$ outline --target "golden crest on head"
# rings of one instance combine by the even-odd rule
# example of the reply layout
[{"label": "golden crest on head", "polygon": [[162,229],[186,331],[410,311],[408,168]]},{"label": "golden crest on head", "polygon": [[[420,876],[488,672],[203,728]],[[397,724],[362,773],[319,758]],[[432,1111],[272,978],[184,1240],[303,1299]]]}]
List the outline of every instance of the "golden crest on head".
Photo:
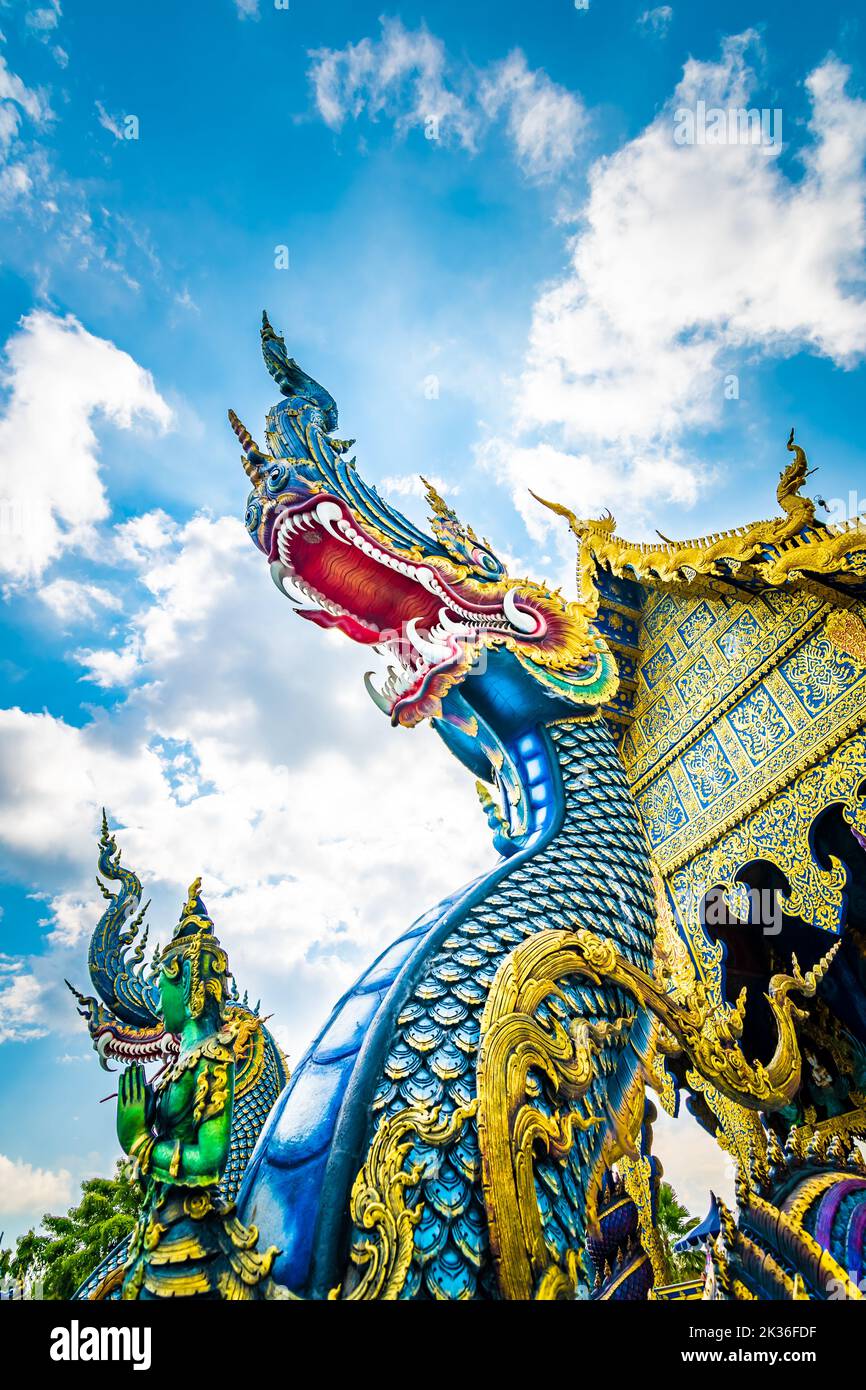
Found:
[{"label": "golden crest on head", "polygon": [[178,974],[183,962],[190,964],[190,1012],[194,1018],[201,1014],[208,993],[215,997],[222,1010],[225,1000],[225,977],[228,973],[228,959],[215,934],[213,924],[200,897],[201,877],[197,877],[189,887],[179,921],[171,940],[161,954],[160,965],[165,974],[172,978]]}]

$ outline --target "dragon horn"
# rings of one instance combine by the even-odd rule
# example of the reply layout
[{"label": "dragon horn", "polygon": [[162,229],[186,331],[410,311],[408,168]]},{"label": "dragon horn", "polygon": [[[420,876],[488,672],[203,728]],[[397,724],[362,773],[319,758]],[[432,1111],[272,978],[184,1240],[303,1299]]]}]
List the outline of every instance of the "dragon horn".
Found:
[{"label": "dragon horn", "polygon": [[242,466],[255,487],[260,486],[263,481],[261,467],[267,465],[268,460],[234,411],[229,408],[228,417],[231,427],[239,440],[246,456],[242,461]]}]

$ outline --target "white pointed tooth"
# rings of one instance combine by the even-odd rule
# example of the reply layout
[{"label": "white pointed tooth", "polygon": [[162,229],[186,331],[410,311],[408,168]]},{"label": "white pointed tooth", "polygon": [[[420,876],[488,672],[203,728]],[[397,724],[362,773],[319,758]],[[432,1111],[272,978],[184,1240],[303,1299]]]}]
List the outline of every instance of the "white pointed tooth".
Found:
[{"label": "white pointed tooth", "polygon": [[435,593],[438,587],[435,574],[428,566],[420,566],[415,569],[415,578],[429,591]]},{"label": "white pointed tooth", "polygon": [[372,676],[373,672],[366,672],[364,678],[365,686],[370,696],[379,709],[390,715],[390,705],[382,692],[377,689],[373,682]]},{"label": "white pointed tooth", "polygon": [[406,625],[406,632],[415,647],[426,660],[434,664],[439,663],[451,655],[450,649],[446,645],[435,643],[421,636],[418,631],[417,619],[413,618]]},{"label": "white pointed tooth", "polygon": [[518,609],[516,605],[515,592],[512,588],[506,591],[503,603],[503,610],[511,625],[519,631],[527,634],[534,633],[538,630],[538,621],[534,615]]},{"label": "white pointed tooth", "polygon": [[444,606],[439,613],[439,626],[446,631],[458,636],[465,636],[467,632],[469,625],[465,620],[453,619],[447,609]]},{"label": "white pointed tooth", "polygon": [[347,535],[341,534],[340,530],[334,529],[339,525],[343,530],[345,526],[340,507],[335,502],[321,501],[315,509],[315,520],[334,538],[345,544],[349,543]]},{"label": "white pointed tooth", "polygon": [[271,564],[271,574],[273,581],[282,594],[300,608],[311,608],[317,606],[309,597],[300,581],[295,578],[278,561]]}]

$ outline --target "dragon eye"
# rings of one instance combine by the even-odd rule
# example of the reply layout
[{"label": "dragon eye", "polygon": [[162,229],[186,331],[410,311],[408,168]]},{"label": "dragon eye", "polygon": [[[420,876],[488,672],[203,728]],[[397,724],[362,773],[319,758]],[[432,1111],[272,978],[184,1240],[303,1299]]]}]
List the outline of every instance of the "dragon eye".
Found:
[{"label": "dragon eye", "polygon": [[262,515],[262,509],[261,504],[257,498],[253,495],[250,499],[246,510],[245,523],[247,528],[251,533],[256,531],[261,523]]},{"label": "dragon eye", "polygon": [[277,464],[270,468],[268,472],[267,489],[271,495],[275,495],[280,492],[285,485],[289,476],[289,464]]},{"label": "dragon eye", "polygon": [[492,553],[477,547],[472,553],[472,558],[476,565],[491,574],[497,575],[502,572],[502,567],[500,563]]}]

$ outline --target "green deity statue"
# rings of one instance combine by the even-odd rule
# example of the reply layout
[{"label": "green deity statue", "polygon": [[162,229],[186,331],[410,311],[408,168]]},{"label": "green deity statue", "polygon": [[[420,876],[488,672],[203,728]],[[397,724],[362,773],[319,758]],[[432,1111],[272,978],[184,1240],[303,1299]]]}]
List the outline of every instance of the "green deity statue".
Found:
[{"label": "green deity statue", "polygon": [[228,962],[199,895],[200,879],[192,885],[176,932],[159,959],[159,992],[164,1026],[179,1039],[179,1055],[151,1084],[140,1065],[129,1066],[120,1080],[116,1128],[122,1149],[133,1158],[145,1195],[124,1270],[122,1295],[126,1300],[189,1297],[204,1299],[285,1298],[286,1292],[269,1277],[277,1248],[259,1252],[257,1227],[243,1225],[217,1189],[229,1155],[235,1076],[235,1026],[226,1019]]}]

